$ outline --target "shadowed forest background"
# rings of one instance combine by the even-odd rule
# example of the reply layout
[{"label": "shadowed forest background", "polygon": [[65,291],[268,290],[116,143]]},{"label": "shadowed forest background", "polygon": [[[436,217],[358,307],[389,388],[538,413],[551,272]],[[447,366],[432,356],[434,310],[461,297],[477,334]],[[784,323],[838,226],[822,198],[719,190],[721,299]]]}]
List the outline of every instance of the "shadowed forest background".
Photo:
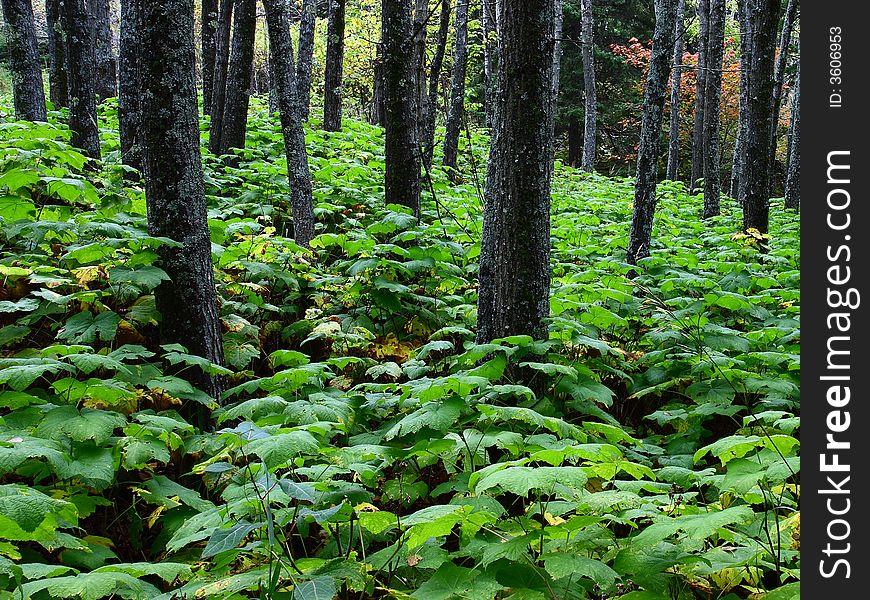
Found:
[{"label": "shadowed forest background", "polygon": [[800,441],[799,5],[790,0],[2,0],[0,108],[0,598],[445,599],[794,600],[800,597]]}]

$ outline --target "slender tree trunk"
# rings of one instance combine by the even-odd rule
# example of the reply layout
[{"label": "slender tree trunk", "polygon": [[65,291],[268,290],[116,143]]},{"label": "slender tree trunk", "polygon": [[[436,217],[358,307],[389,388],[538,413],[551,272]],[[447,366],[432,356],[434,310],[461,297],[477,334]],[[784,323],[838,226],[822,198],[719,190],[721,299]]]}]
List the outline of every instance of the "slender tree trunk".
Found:
[{"label": "slender tree trunk", "polygon": [[[770,150],[771,158],[771,166],[775,165],[777,142],[777,131],[781,106],[783,86],[785,81],[785,73],[788,62],[789,51],[798,4],[797,0],[788,0],[783,21],[779,45],[779,50],[775,64],[774,73],[772,102],[773,126],[771,130]],[[773,177],[771,178],[771,188],[769,193],[772,197],[774,193]]]},{"label": "slender tree trunk", "polygon": [[441,6],[439,27],[435,51],[430,69],[426,117],[424,132],[424,137],[422,141],[423,160],[427,170],[431,168],[434,151],[434,141],[437,115],[437,108],[438,96],[447,41],[449,33],[449,24],[452,7],[452,0],[441,0]]},{"label": "slender tree trunk", "polygon": [[140,95],[142,86],[140,49],[141,45],[141,17],[140,13],[142,0],[122,0],[121,7],[119,61],[119,123],[122,161],[126,165],[142,171],[143,167],[141,130],[142,124],[142,109]]},{"label": "slender tree trunk", "polygon": [[597,97],[594,61],[593,25],[592,0],[581,0],[582,40],[582,59],[584,75],[584,133],[582,169],[589,172],[594,171],[596,154],[597,119]]},{"label": "slender tree trunk", "polygon": [[414,10],[413,30],[414,34],[414,54],[413,58],[417,71],[416,75],[417,87],[417,122],[421,129],[418,133],[418,138],[422,140],[425,134],[424,128],[427,121],[428,99],[426,84],[427,80],[425,74],[427,55],[426,51],[427,33],[427,27],[429,19],[429,0],[414,0],[415,5]]},{"label": "slender tree trunk", "polygon": [[568,164],[573,167],[578,167],[582,165],[583,149],[583,129],[577,116],[573,114],[569,117],[568,130]]},{"label": "slender tree trunk", "polygon": [[300,246],[307,247],[314,236],[314,223],[312,189],[308,160],[306,152],[305,135],[301,118],[302,107],[299,101],[293,58],[293,47],[290,32],[289,17],[287,7],[283,0],[263,0],[266,13],[268,33],[271,51],[273,82],[273,90],[277,100],[285,146],[288,168],[288,175],[291,191],[291,207],[294,229],[294,238]]},{"label": "slender tree trunk", "polygon": [[382,41],[377,47],[375,60],[373,64],[373,75],[372,98],[370,117],[370,123],[374,125],[384,126],[385,122],[385,93],[383,43]]},{"label": "slender tree trunk", "polygon": [[[161,340],[165,343],[181,343],[191,353],[221,364],[224,358],[214,277],[200,153],[194,41],[193,0],[135,0],[139,6],[142,26],[140,44],[142,86],[143,138],[145,187],[150,235],[170,238],[181,243],[181,248],[161,247],[161,266],[171,279],[160,284],[155,291],[155,300],[161,316]],[[192,383],[216,399],[220,399],[221,381],[196,369],[189,369],[183,372]],[[189,416],[198,417],[200,426],[207,426],[209,413],[198,406],[196,411],[187,411]]]},{"label": "slender tree trunk", "polygon": [[89,0],[89,7],[94,20],[94,57],[96,65],[96,73],[95,86],[97,97],[101,100],[116,96],[118,92],[117,85],[117,61],[114,54],[111,26],[111,13],[109,0]]},{"label": "slender tree trunk", "polygon": [[550,201],[554,136],[554,114],[552,108],[553,53],[555,41],[555,9],[553,0],[502,0],[499,13],[501,54],[499,58],[495,128],[491,145],[486,186],[479,274],[477,342],[483,343],[509,335],[529,335],[546,340],[547,328],[544,320],[549,314],[550,263]]},{"label": "slender tree trunk", "polygon": [[795,76],[792,99],[789,138],[788,160],[785,187],[785,208],[799,211],[800,201],[800,64],[799,57],[800,51],[798,42],[797,46],[798,56],[797,71]]},{"label": "slender tree trunk", "polygon": [[745,157],[744,149],[746,133],[746,119],[749,83],[749,65],[751,61],[752,37],[751,25],[748,18],[748,0],[738,0],[738,13],[740,36],[739,46],[740,54],[739,74],[740,72],[737,134],[735,144],[730,185],[730,193],[731,197],[738,200],[742,205],[744,197],[741,188],[742,182],[746,180],[744,175]]},{"label": "slender tree trunk", "polygon": [[[446,123],[446,129],[443,153],[443,166],[455,169],[457,165],[458,153],[458,143],[465,111],[464,106],[465,84],[468,50],[467,42],[468,30],[468,0],[458,0],[457,5],[455,23],[455,45],[449,108]],[[552,74],[552,65],[548,70]]]},{"label": "slender tree trunk", "polygon": [[248,109],[251,92],[253,69],[254,46],[256,29],[256,0],[236,0],[232,43],[226,85],[226,95],[216,155],[226,155],[231,148],[244,148]]},{"label": "slender tree trunk", "polygon": [[746,120],[745,163],[744,204],[743,224],[744,230],[755,229],[763,233],[768,232],[771,158],[769,150],[771,130],[774,119],[771,102],[772,95],[778,13],[780,8],[780,0],[749,0],[749,16],[752,32],[752,45]]},{"label": "slender tree trunk", "polygon": [[406,0],[384,0],[382,14],[382,41],[384,49],[385,117],[385,202],[410,207],[415,216],[420,216],[420,161],[416,117],[416,67],[412,60],[407,60],[413,53],[413,24],[411,3]]},{"label": "slender tree trunk", "polygon": [[93,19],[89,14],[86,0],[64,0],[64,28],[67,33],[67,57],[70,77],[69,82],[70,102],[69,125],[72,131],[71,144],[81,149],[91,158],[100,159],[100,146],[96,107],[95,82],[96,78],[94,56]]},{"label": "slender tree trunk", "polygon": [[223,118],[226,100],[228,69],[230,53],[230,35],[234,0],[219,0],[219,7],[216,36],[215,67],[212,85],[212,96],[210,104],[210,112],[211,118],[209,144],[209,151],[214,154],[218,154],[221,147],[221,137]]},{"label": "slender tree trunk", "polygon": [[663,110],[674,46],[677,0],[655,0],[656,19],[651,60],[646,83],[640,143],[639,147],[634,199],[634,205],[627,256],[629,264],[636,264],[639,259],[649,256],[653,222],[656,205],[656,189],[660,141],[662,132]]},{"label": "slender tree trunk", "polygon": [[707,63],[708,26],[710,0],[698,0],[697,15],[699,20],[698,55],[696,70],[696,92],[694,122],[692,138],[692,157],[690,193],[696,193],[700,190],[699,181],[703,176],[703,169],[705,148],[703,144],[704,130],[706,79],[708,74]]},{"label": "slender tree trunk", "polygon": [[19,119],[33,121],[47,121],[46,105],[41,72],[41,67],[37,45],[32,5],[30,0],[2,0],[2,9],[7,31],[7,40],[10,56],[10,69],[12,77],[15,115]]},{"label": "slender tree trunk", "polygon": [[313,54],[314,56],[317,0],[303,0],[299,34],[299,50],[296,69],[297,95],[300,107],[300,118],[304,121],[308,119],[310,110],[310,94],[313,70]]},{"label": "slender tree trunk", "polygon": [[56,109],[68,106],[69,102],[68,81],[65,51],[66,41],[66,36],[63,30],[63,21],[61,17],[61,5],[64,0],[47,0],[45,5],[48,43],[50,99]]},{"label": "slender tree trunk", "polygon": [[707,66],[708,72],[705,81],[704,142],[704,189],[703,218],[709,218],[720,214],[720,204],[721,184],[719,142],[721,89],[724,46],[725,0],[709,0],[710,10],[708,24]]},{"label": "slender tree trunk", "polygon": [[202,0],[201,49],[202,54],[201,63],[202,74],[203,108],[204,114],[210,114],[214,81],[217,35],[218,13],[218,0]]},{"label": "slender tree trunk", "polygon": [[[345,10],[346,0],[330,0],[330,7],[328,24],[325,72],[323,129],[327,131],[340,131],[342,126],[342,96],[345,25]],[[412,55],[407,54],[405,60]]]},{"label": "slender tree trunk", "polygon": [[484,49],[484,99],[487,128],[492,129],[494,125],[493,118],[495,101],[496,81],[495,82],[497,64],[498,48],[497,5],[497,0],[482,0],[483,23],[485,40]]},{"label": "slender tree trunk", "polygon": [[561,65],[563,53],[562,44],[562,40],[564,20],[564,9],[563,0],[554,0],[555,6],[555,29],[554,60],[552,89],[552,98],[554,115],[558,113],[558,101],[560,89],[561,77]]},{"label": "slender tree trunk", "polygon": [[684,14],[685,10],[685,0],[678,0],[676,21],[674,57],[671,80],[670,113],[669,143],[666,176],[669,180],[677,180],[679,175],[679,152],[680,98],[682,66],[685,36]]}]

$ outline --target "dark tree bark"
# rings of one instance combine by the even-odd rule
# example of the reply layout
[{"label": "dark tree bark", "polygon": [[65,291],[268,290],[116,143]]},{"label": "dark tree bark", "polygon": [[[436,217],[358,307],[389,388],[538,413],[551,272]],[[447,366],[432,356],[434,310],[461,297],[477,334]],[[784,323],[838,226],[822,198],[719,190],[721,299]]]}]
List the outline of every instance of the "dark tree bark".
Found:
[{"label": "dark tree bark", "polygon": [[671,81],[669,142],[666,178],[670,180],[677,180],[679,175],[679,145],[680,105],[680,96],[682,65],[685,36],[684,14],[685,10],[685,0],[678,0],[675,35],[675,45]]},{"label": "dark tree bark", "polygon": [[382,41],[384,49],[385,135],[385,202],[410,207],[415,215],[419,217],[420,207],[420,161],[416,117],[416,67],[410,57],[413,52],[413,27],[411,3],[406,0],[384,0],[382,14]]},{"label": "dark tree bark", "polygon": [[573,167],[578,167],[582,165],[583,151],[583,129],[577,116],[573,114],[569,117],[568,128],[568,164]]},{"label": "dark tree bark", "polygon": [[210,114],[212,98],[215,68],[217,34],[218,14],[218,0],[202,0],[201,12],[202,16],[201,33],[201,70],[203,97],[203,114]]},{"label": "dark tree bark", "polygon": [[211,117],[209,144],[209,151],[215,154],[219,150],[226,96],[226,91],[230,50],[230,35],[234,0],[219,0],[219,6],[215,44],[215,61],[214,74],[212,80],[212,95],[208,113]]},{"label": "dark tree bark", "polygon": [[720,215],[720,203],[721,185],[719,144],[721,88],[724,45],[725,0],[709,0],[710,10],[708,24],[707,66],[708,72],[705,81],[704,139],[704,172],[704,188],[703,219]]},{"label": "dark tree bark", "polygon": [[[194,39],[193,0],[138,0],[142,26],[140,41],[145,189],[150,235],[169,237],[183,245],[175,248],[161,247],[161,266],[172,279],[160,284],[155,291],[156,304],[161,315],[160,332],[163,343],[181,343],[191,353],[221,364],[224,358],[214,277],[200,153]],[[194,368],[183,372],[191,382],[214,398],[220,399],[221,381]],[[198,417],[200,426],[208,425],[207,412],[198,406],[198,411],[187,411],[187,416]]]},{"label": "dark tree bark", "polygon": [[142,124],[142,109],[140,95],[142,85],[140,48],[141,42],[141,22],[140,7],[142,0],[122,0],[121,7],[119,61],[119,123],[122,160],[124,164],[140,171],[143,169],[141,128]]},{"label": "dark tree bark", "polygon": [[752,34],[748,16],[748,0],[738,0],[738,16],[740,35],[739,47],[740,53],[740,61],[739,70],[740,74],[737,134],[735,143],[730,186],[730,196],[743,203],[743,195],[741,191],[741,184],[745,179],[743,172],[745,163],[744,142],[746,134],[746,116],[748,96],[749,70],[752,46],[751,42]]},{"label": "dark tree bark", "polygon": [[[458,153],[458,143],[465,112],[464,107],[465,84],[468,50],[467,42],[468,32],[468,0],[458,0],[457,4],[455,22],[455,43],[449,108],[447,116],[445,138],[443,152],[443,166],[455,169],[457,165]],[[552,73],[552,64],[547,72]],[[551,52],[550,58],[551,62],[553,55]]]},{"label": "dark tree bark", "polygon": [[86,0],[64,0],[64,28],[67,33],[67,58],[70,77],[69,82],[70,103],[69,126],[72,131],[71,144],[83,150],[86,155],[96,159],[100,158],[100,146],[96,107],[93,19],[89,13]]},{"label": "dark tree bark", "polygon": [[[342,126],[342,97],[345,23],[345,10],[346,0],[330,0],[330,6],[328,22],[325,74],[323,129],[327,131],[340,131]],[[405,56],[405,61],[412,55],[410,53]]]},{"label": "dark tree bark", "polygon": [[795,77],[792,95],[791,115],[789,133],[789,141],[788,160],[785,187],[785,208],[799,210],[800,202],[800,78],[799,43],[797,44],[798,56],[797,71]]},{"label": "dark tree bark", "polygon": [[417,122],[421,129],[418,133],[418,138],[422,140],[425,134],[424,128],[427,121],[428,101],[425,72],[427,55],[426,56],[427,27],[430,15],[429,10],[429,0],[414,0],[415,5],[414,10],[413,28],[414,36],[414,53],[413,58],[417,71],[415,79],[417,83]]},{"label": "dark tree bark", "polygon": [[68,106],[69,102],[68,80],[65,49],[66,43],[63,28],[63,21],[60,16],[62,0],[46,0],[46,16],[49,63],[49,75],[50,99],[56,109]]},{"label": "dark tree bark", "polygon": [[696,70],[696,91],[694,121],[692,137],[692,155],[690,193],[696,193],[700,190],[699,181],[703,176],[704,154],[705,150],[703,145],[704,127],[706,80],[708,74],[707,63],[708,24],[710,0],[698,0],[697,15],[699,20],[698,55]]},{"label": "dark tree bark", "polygon": [[256,0],[236,0],[232,43],[226,83],[226,93],[220,131],[214,153],[218,155],[224,155],[232,148],[244,148],[248,109],[251,92],[256,24]]},{"label": "dark tree bark", "polygon": [[94,20],[94,58],[96,65],[95,91],[100,100],[116,96],[118,92],[117,83],[117,61],[114,53],[110,18],[111,14],[109,0],[89,0],[88,4]]},{"label": "dark tree bark", "polygon": [[[798,5],[797,0],[788,0],[783,21],[777,57],[774,70],[773,92],[772,101],[773,126],[771,130],[770,150],[771,158],[771,165],[775,164],[777,141],[777,128],[781,106],[783,86],[785,81],[785,73],[788,62],[789,52]],[[771,189],[769,194],[773,196],[773,178],[771,178]]]},{"label": "dark tree bark", "polygon": [[439,27],[435,51],[430,69],[427,103],[424,126],[423,139],[421,144],[423,153],[423,160],[427,170],[431,168],[434,151],[434,142],[437,114],[437,108],[438,96],[449,30],[449,24],[452,7],[452,0],[441,0]]},{"label": "dark tree bark", "polygon": [[674,46],[677,0],[655,0],[656,18],[651,59],[645,89],[641,135],[638,154],[633,213],[627,256],[628,263],[636,264],[639,259],[649,256],[656,201],[656,189],[660,141],[662,132],[663,110]]},{"label": "dark tree bark", "polygon": [[317,0],[303,0],[299,34],[299,44],[296,71],[297,93],[300,109],[300,117],[303,121],[308,119],[310,108],[310,93],[312,80],[317,10]]},{"label": "dark tree bark", "polygon": [[369,120],[372,125],[384,126],[385,122],[385,93],[383,43],[381,42],[377,47],[375,60],[373,64],[373,75],[372,100]]},{"label": "dark tree bark", "polygon": [[498,0],[482,0],[483,23],[485,40],[484,49],[484,99],[487,129],[493,130],[494,125],[494,118],[498,49]]},{"label": "dark tree bark", "polygon": [[762,233],[768,233],[771,157],[769,150],[771,130],[774,120],[771,104],[778,18],[781,0],[749,0],[749,17],[752,33],[752,44],[746,119],[744,182],[741,186],[743,190],[743,230],[755,229]]},{"label": "dark tree bark", "polygon": [[554,0],[555,6],[555,25],[554,34],[555,38],[554,47],[554,59],[552,89],[552,98],[554,115],[558,110],[558,100],[560,89],[561,77],[561,65],[563,53],[561,38],[563,34],[564,16],[564,11],[563,0]]},{"label": "dark tree bark", "polygon": [[312,189],[309,167],[306,151],[305,136],[301,118],[302,108],[299,99],[293,57],[293,47],[290,33],[289,16],[287,6],[283,0],[262,0],[266,13],[268,33],[271,51],[270,56],[272,61],[273,89],[278,105],[288,167],[288,175],[291,191],[291,210],[293,218],[294,239],[300,246],[307,247],[314,236],[314,223]]},{"label": "dark tree bark", "polygon": [[10,69],[12,78],[15,114],[18,119],[33,121],[47,121],[46,105],[41,72],[41,67],[37,45],[32,5],[30,0],[2,0],[2,10],[7,27],[7,36],[10,58]]},{"label": "dark tree bark", "polygon": [[592,0],[581,0],[582,40],[582,59],[584,75],[584,136],[582,166],[583,170],[590,172],[594,171],[596,152],[597,120],[597,96],[594,60],[593,25]]},{"label": "dark tree bark", "polygon": [[502,0],[499,13],[500,39],[495,129],[491,145],[486,186],[479,275],[477,342],[483,343],[509,335],[529,335],[544,340],[548,332],[544,320],[549,314],[550,263],[550,201],[554,136],[554,115],[551,102],[555,35],[555,9],[553,0]]}]

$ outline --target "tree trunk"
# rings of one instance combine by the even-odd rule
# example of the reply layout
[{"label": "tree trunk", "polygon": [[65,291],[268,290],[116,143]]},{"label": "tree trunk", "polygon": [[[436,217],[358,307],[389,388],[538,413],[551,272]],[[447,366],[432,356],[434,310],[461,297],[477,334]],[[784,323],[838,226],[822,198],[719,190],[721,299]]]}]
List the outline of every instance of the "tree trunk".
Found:
[{"label": "tree trunk", "polygon": [[[342,126],[342,96],[345,25],[345,10],[346,0],[330,0],[330,6],[328,23],[325,74],[323,129],[327,131],[340,131]],[[411,54],[410,53],[405,56],[406,61]]]},{"label": "tree trunk", "polygon": [[668,156],[666,178],[675,181],[679,176],[679,145],[680,105],[681,77],[685,35],[684,15],[685,11],[685,0],[678,0],[676,21],[674,59],[671,80],[669,140]]},{"label": "tree trunk", "polygon": [[10,69],[12,78],[15,115],[17,119],[33,121],[47,121],[46,105],[41,72],[41,67],[37,44],[32,5],[30,0],[2,0],[2,9],[7,28],[7,40],[10,57]]},{"label": "tree trunk", "polygon": [[69,126],[72,131],[71,144],[83,150],[86,155],[96,159],[100,159],[100,146],[96,107],[93,20],[89,14],[86,0],[64,0],[64,28],[67,33],[67,56],[69,72],[69,85],[70,101]]},{"label": "tree trunk", "polygon": [[639,259],[649,256],[652,230],[656,203],[656,191],[659,151],[662,130],[663,112],[671,61],[674,49],[677,0],[655,0],[656,18],[651,59],[645,89],[641,135],[638,154],[633,213],[627,257],[629,264],[636,264]]},{"label": "tree trunk", "polygon": [[498,49],[498,0],[482,0],[485,42],[484,49],[484,99],[487,129],[493,130],[494,125],[494,118]]},{"label": "tree trunk", "polygon": [[[455,169],[457,165],[458,153],[458,143],[464,116],[464,106],[465,84],[468,50],[467,42],[468,24],[468,0],[458,0],[456,9],[455,28],[455,44],[449,107],[446,122],[446,129],[443,153],[443,166]],[[548,70],[552,74],[552,65]],[[550,57],[551,62],[553,56],[551,52]]]},{"label": "tree trunk", "polygon": [[[800,201],[800,61],[798,61],[792,94],[791,117],[789,135],[789,145],[787,171],[785,185],[785,208],[799,211]],[[798,59],[800,50],[797,43]]]},{"label": "tree trunk", "polygon": [[404,0],[384,0],[382,15],[382,41],[384,49],[385,133],[385,203],[403,205],[411,208],[415,216],[420,216],[420,161],[416,117],[416,67],[410,57],[413,52],[413,27],[411,3]]},{"label": "tree trunk", "polygon": [[[156,304],[161,315],[160,330],[162,343],[182,343],[190,353],[220,364],[224,358],[214,276],[200,153],[194,42],[193,0],[136,0],[140,11],[142,28],[140,41],[145,189],[150,235],[170,238],[183,245],[175,248],[162,246],[161,265],[171,279],[160,284],[155,291]],[[192,383],[216,399],[220,399],[221,385],[220,379],[195,369],[188,369],[183,372]],[[186,411],[187,416],[198,417],[201,428],[208,424],[208,412],[198,405],[197,410]]]},{"label": "tree trunk", "polygon": [[226,155],[231,148],[244,148],[248,109],[251,92],[256,24],[256,0],[236,0],[232,44],[227,75],[225,102],[216,155]]},{"label": "tree trunk", "polygon": [[142,0],[122,0],[121,6],[119,61],[119,107],[118,112],[122,160],[124,164],[140,171],[143,169],[141,128],[142,124],[142,111],[140,95],[142,86],[140,49],[141,41],[141,16],[139,12]]},{"label": "tree trunk", "polygon": [[697,193],[700,189],[699,181],[703,176],[704,155],[705,151],[703,142],[704,134],[704,126],[706,79],[708,74],[707,63],[708,23],[710,0],[698,0],[697,15],[699,20],[698,55],[696,70],[696,92],[694,121],[692,137],[692,155],[690,193]]},{"label": "tree trunk", "polygon": [[561,65],[563,53],[562,45],[561,41],[563,33],[564,17],[564,11],[563,0],[554,0],[555,5],[554,54],[553,79],[552,82],[552,97],[554,116],[558,111],[558,99],[560,90],[561,76]]},{"label": "tree trunk", "polygon": [[217,154],[220,148],[220,141],[226,98],[228,70],[230,51],[230,34],[234,0],[220,0],[216,34],[215,67],[212,85],[212,95],[209,113],[211,117],[209,147],[210,152]]},{"label": "tree trunk", "polygon": [[69,102],[68,80],[65,49],[65,34],[63,30],[63,21],[61,17],[61,7],[63,0],[45,0],[49,62],[49,73],[50,99],[56,109],[68,106]]},{"label": "tree trunk", "polygon": [[[779,45],[779,50],[775,64],[774,73],[772,103],[773,125],[771,131],[770,149],[771,159],[771,165],[775,165],[775,160],[777,144],[777,132],[783,87],[785,79],[785,72],[788,62],[789,50],[798,4],[797,0],[788,0],[782,27]],[[773,177],[771,180],[771,188],[768,195],[774,195]]]},{"label": "tree trunk", "polygon": [[434,142],[437,114],[437,108],[438,96],[447,41],[449,34],[449,24],[452,7],[452,0],[441,0],[441,8],[438,34],[435,51],[430,69],[427,104],[426,119],[424,127],[424,137],[421,144],[423,153],[423,160],[427,170],[431,168],[434,151]]},{"label": "tree trunk", "polygon": [[774,119],[772,112],[773,73],[775,57],[777,24],[781,0],[749,0],[749,16],[752,32],[752,44],[747,107],[745,149],[745,183],[741,186],[744,190],[744,205],[743,224],[744,230],[755,229],[762,233],[768,232],[771,157],[769,150],[771,130]]},{"label": "tree trunk", "polygon": [[381,42],[377,47],[375,60],[373,64],[373,75],[372,98],[370,117],[369,122],[374,125],[384,126],[385,122],[384,61],[383,50],[383,43]]},{"label": "tree trunk", "polygon": [[94,58],[96,65],[96,73],[95,88],[97,96],[100,100],[116,96],[118,92],[117,85],[117,61],[114,54],[112,37],[110,0],[89,0],[89,7],[94,20]]},{"label": "tree trunk", "polygon": [[308,119],[310,110],[310,92],[312,80],[317,10],[317,0],[303,0],[299,34],[298,60],[296,68],[297,96],[300,109],[300,118],[304,121]]},{"label": "tree trunk", "polygon": [[483,343],[509,335],[529,335],[546,340],[547,328],[544,320],[549,314],[550,263],[550,201],[554,136],[554,114],[552,108],[553,55],[555,39],[555,8],[552,0],[502,0],[499,13],[500,39],[495,129],[491,145],[485,194],[479,277],[477,343]]},{"label": "tree trunk", "polygon": [[590,172],[594,171],[596,152],[597,118],[597,96],[594,60],[593,25],[592,0],[581,0],[582,40],[582,58],[584,77],[584,136],[582,166],[583,170]]},{"label": "tree trunk", "polygon": [[578,167],[582,165],[583,149],[583,127],[582,129],[578,118],[574,113],[569,117],[568,128],[568,164],[573,167]]},{"label": "tree trunk", "polygon": [[421,129],[418,133],[418,138],[423,139],[425,132],[423,128],[428,121],[428,98],[426,85],[427,81],[425,73],[427,53],[426,52],[427,28],[429,17],[429,0],[414,0],[415,5],[414,10],[413,30],[414,34],[414,53],[413,58],[417,70],[415,79],[417,83],[417,123]]},{"label": "tree trunk", "polygon": [[724,45],[725,0],[709,0],[710,11],[708,22],[707,64],[708,70],[705,80],[704,143],[704,188],[703,219],[720,215],[720,202],[721,186],[719,142],[721,89]]},{"label": "tree trunk", "polygon": [[201,60],[203,100],[203,114],[210,114],[214,81],[217,37],[218,11],[218,0],[202,0],[201,17],[201,48],[202,56]]},{"label": "tree trunk", "polygon": [[746,179],[743,173],[745,162],[744,148],[746,133],[746,118],[749,83],[749,65],[751,61],[751,45],[752,32],[748,17],[748,0],[738,0],[738,14],[740,35],[739,48],[741,58],[739,68],[740,73],[737,136],[736,136],[730,186],[730,196],[743,204],[743,194],[741,190],[742,182]]},{"label": "tree trunk", "polygon": [[291,38],[287,5],[281,0],[263,0],[266,13],[267,25],[271,53],[273,81],[272,88],[277,100],[288,166],[288,175],[291,191],[291,210],[293,218],[294,238],[299,246],[307,247],[314,236],[314,223],[312,189],[306,147],[304,131],[301,118],[302,107],[299,101],[293,56],[293,47]]}]

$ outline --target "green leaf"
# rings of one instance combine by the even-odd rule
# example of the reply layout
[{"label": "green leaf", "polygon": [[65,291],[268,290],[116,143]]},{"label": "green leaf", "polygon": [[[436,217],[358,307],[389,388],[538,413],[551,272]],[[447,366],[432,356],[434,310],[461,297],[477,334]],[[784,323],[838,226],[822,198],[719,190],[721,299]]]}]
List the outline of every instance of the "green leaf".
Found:
[{"label": "green leaf", "polygon": [[246,521],[242,521],[229,528],[218,528],[214,530],[209,539],[207,544],[202,553],[201,558],[205,559],[214,556],[218,553],[236,548],[250,533],[263,527],[265,523],[250,523]]},{"label": "green leaf", "polygon": [[604,590],[609,589],[619,577],[618,573],[601,561],[577,555],[564,553],[557,553],[553,554],[544,554],[543,559],[545,568],[555,580],[565,577],[585,577],[592,580]]},{"label": "green leaf", "polygon": [[332,600],[337,592],[335,581],[332,577],[316,577],[316,578],[297,584],[293,589],[293,600]]},{"label": "green leaf", "polygon": [[474,487],[474,492],[479,493],[496,487],[505,492],[510,492],[520,496],[526,496],[533,489],[545,494],[555,493],[573,495],[583,489],[587,481],[587,475],[581,467],[536,467],[512,466],[487,475],[481,478]]},{"label": "green leaf", "polygon": [[306,431],[299,430],[286,433],[275,434],[268,437],[250,441],[246,447],[246,451],[257,456],[271,469],[276,468],[289,462],[296,456],[300,454],[316,454],[320,446],[315,437]]},{"label": "green leaf", "polygon": [[492,576],[486,573],[463,567],[456,566],[451,562],[446,562],[438,569],[433,576],[420,586],[411,596],[419,600],[454,600],[458,599],[477,600],[492,600],[503,587]]},{"label": "green leaf", "polygon": [[99,339],[104,342],[112,341],[115,337],[120,320],[120,316],[112,311],[100,312],[96,317],[88,311],[83,311],[68,319],[65,325],[58,331],[57,339],[77,343],[92,343]]},{"label": "green leaf", "polygon": [[116,428],[124,427],[127,423],[126,417],[118,413],[94,409],[85,408],[80,411],[73,406],[61,406],[53,409],[48,412],[36,431],[40,436],[56,440],[60,436],[66,436],[75,441],[80,442],[91,440],[98,445],[104,444],[113,433]]}]

